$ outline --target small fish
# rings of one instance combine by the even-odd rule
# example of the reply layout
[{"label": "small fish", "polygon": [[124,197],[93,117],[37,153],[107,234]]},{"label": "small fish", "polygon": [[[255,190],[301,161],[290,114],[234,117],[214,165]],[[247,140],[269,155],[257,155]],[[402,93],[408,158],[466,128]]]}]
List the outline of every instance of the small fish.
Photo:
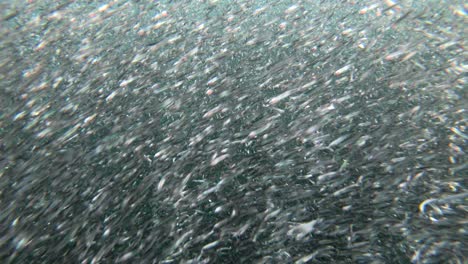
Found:
[{"label": "small fish", "polygon": [[392,27],[394,27],[399,23],[405,19],[408,18],[409,15],[412,11],[411,10],[407,12],[400,17],[395,21],[392,23]]},{"label": "small fish", "polygon": [[337,76],[339,76],[346,72],[351,68],[352,64],[349,64],[341,68],[336,71],[335,71],[334,75]]}]

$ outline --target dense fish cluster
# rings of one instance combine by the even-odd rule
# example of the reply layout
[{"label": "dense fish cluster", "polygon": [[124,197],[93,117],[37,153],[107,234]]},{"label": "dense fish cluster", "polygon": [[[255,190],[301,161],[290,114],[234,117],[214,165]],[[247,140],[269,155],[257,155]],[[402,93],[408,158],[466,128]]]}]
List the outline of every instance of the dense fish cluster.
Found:
[{"label": "dense fish cluster", "polygon": [[467,118],[467,6],[460,1],[417,0],[354,1],[322,0],[276,1],[145,1],[141,0],[83,1],[1,1],[0,44],[0,263],[406,263],[468,263]]}]

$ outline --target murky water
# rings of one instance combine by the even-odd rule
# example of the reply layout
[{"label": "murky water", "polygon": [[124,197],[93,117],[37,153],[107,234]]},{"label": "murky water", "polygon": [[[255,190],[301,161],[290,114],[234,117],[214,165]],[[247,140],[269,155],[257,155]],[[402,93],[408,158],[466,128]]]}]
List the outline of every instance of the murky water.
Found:
[{"label": "murky water", "polygon": [[467,263],[467,115],[467,65],[466,38],[467,6],[459,1],[212,1],[4,1],[0,5],[0,263]]}]

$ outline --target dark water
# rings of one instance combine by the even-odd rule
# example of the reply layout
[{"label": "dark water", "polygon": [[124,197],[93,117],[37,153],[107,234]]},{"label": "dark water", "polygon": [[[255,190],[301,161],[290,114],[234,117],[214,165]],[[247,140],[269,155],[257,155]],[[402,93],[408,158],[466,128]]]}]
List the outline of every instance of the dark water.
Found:
[{"label": "dark water", "polygon": [[466,37],[467,7],[458,1],[244,1],[43,1],[5,1],[0,4],[0,263],[467,263],[467,157],[467,66]]}]

